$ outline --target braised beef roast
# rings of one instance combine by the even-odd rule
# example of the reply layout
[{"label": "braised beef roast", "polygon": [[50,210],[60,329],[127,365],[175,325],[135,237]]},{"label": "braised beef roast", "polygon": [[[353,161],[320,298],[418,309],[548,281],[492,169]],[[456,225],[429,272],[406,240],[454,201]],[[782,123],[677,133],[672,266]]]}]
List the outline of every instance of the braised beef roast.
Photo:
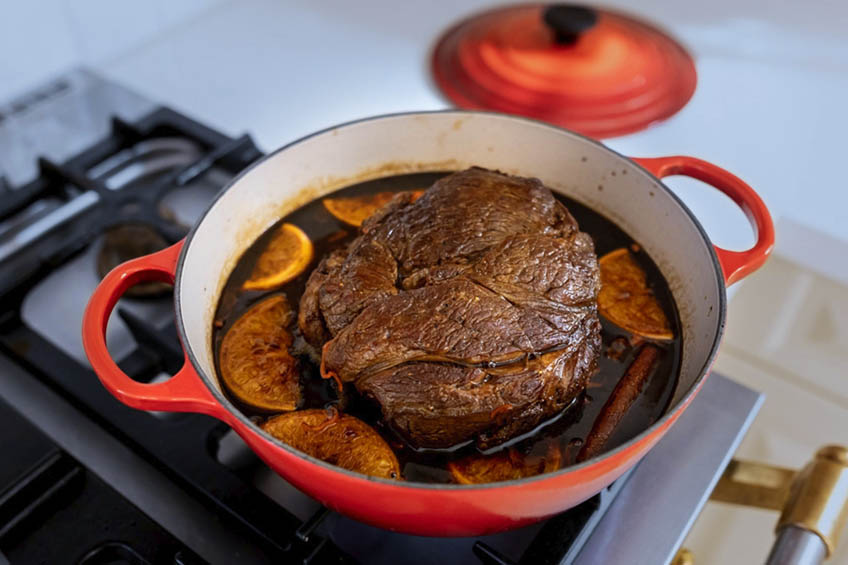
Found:
[{"label": "braised beef roast", "polygon": [[563,409],[583,390],[596,367],[601,341],[596,304],[600,273],[591,237],[580,231],[574,218],[539,180],[515,177],[474,167],[440,179],[418,199],[402,193],[363,223],[360,236],[347,247],[325,257],[310,276],[299,309],[299,325],[308,342],[323,349],[322,370],[354,385],[360,393],[377,401],[387,422],[415,447],[443,448],[474,439],[481,448],[490,448],[528,431]]}]

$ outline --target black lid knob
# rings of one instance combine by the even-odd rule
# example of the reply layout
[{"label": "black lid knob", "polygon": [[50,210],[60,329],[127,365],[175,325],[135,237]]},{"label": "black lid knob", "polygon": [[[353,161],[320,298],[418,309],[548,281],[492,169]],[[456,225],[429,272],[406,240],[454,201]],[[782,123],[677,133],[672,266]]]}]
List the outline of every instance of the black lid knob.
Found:
[{"label": "black lid knob", "polygon": [[563,45],[569,45],[576,42],[581,33],[593,27],[597,21],[597,12],[584,6],[568,4],[554,4],[549,6],[544,10],[543,19],[546,25],[553,31],[556,43]]}]

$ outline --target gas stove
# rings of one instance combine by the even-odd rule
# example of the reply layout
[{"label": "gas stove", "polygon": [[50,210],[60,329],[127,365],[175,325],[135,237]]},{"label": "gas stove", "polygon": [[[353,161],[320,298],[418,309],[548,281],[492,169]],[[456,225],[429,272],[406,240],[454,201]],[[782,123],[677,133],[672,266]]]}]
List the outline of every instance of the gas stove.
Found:
[{"label": "gas stove", "polygon": [[[102,388],[83,355],[80,333],[82,310],[103,273],[120,261],[159,249],[180,239],[214,196],[234,176],[263,155],[247,135],[234,139],[88,72],[75,71],[0,108],[0,245],[0,447],[0,562],[89,563],[254,563],[296,561],[307,563],[561,563],[662,562],[671,559],[756,412],[761,395],[714,374],[691,407],[656,449],[631,473],[580,506],[537,525],[497,535],[457,539],[419,538],[381,530],[336,514],[302,494],[266,467],[227,426],[203,415],[144,413],[123,406]],[[167,379],[184,361],[174,326],[172,299],[166,286],[146,286],[120,302],[108,329],[109,350],[125,372],[144,383]]]}]

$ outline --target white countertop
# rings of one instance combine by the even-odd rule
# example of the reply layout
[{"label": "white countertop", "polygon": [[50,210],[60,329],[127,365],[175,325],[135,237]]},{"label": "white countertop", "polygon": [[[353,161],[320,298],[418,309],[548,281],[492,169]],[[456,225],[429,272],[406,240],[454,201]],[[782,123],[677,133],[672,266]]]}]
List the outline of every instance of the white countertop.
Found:
[{"label": "white countertop", "polygon": [[[218,4],[189,21],[165,31],[143,45],[97,66],[99,71],[155,99],[197,117],[232,134],[249,132],[266,151],[323,127],[369,115],[408,110],[447,108],[448,104],[431,83],[427,66],[429,49],[439,32],[458,17],[474,11],[486,3],[437,1],[425,3],[357,2],[284,3],[256,1]],[[694,54],[699,77],[695,96],[679,114],[645,132],[605,141],[612,147],[628,155],[687,154],[709,160],[741,176],[762,195],[776,219],[784,216],[848,242],[848,188],[844,132],[848,130],[848,3],[836,1],[803,8],[797,3],[719,1],[685,6],[665,0],[648,0],[630,6],[620,1],[611,3],[663,26],[680,39]],[[744,248],[753,239],[743,215],[723,196],[686,178],[668,181],[697,213],[715,242],[731,248]]]}]

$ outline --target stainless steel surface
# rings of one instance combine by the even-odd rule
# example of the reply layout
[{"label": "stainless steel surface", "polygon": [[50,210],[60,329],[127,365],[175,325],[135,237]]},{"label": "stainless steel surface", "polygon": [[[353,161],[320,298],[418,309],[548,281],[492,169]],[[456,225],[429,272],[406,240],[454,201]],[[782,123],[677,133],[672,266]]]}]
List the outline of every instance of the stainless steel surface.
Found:
[{"label": "stainless steel surface", "polygon": [[[25,323],[60,349],[84,365],[89,366],[83,349],[81,331],[82,317],[89,298],[100,281],[96,268],[96,257],[103,242],[101,238],[72,260],[53,271],[44,279],[38,282],[25,298],[21,310],[21,316]],[[159,327],[172,322],[173,300],[168,297],[141,300],[123,299],[118,306],[126,309]],[[107,331],[107,342],[114,359],[122,360],[135,346],[135,342],[128,328],[116,312],[112,315]],[[57,300],[60,295],[63,299]]]},{"label": "stainless steel surface", "polygon": [[128,121],[137,119],[157,107],[154,103],[131,91],[84,69],[77,69],[60,77],[5,104],[0,105],[0,149],[0,176],[5,176],[12,186],[20,186],[37,175],[37,158],[42,156],[57,161],[63,161],[104,137],[109,132],[112,115]]},{"label": "stainless steel surface", "polygon": [[763,401],[764,396],[713,372],[690,406],[659,444],[641,462],[623,492],[619,494],[575,561],[576,565],[620,563],[667,563],[671,561],[757,413]]},{"label": "stainless steel surface", "polygon": [[823,562],[827,555],[826,547],[822,539],[816,534],[807,530],[792,526],[781,529],[766,562],[766,565],[815,565]]}]

